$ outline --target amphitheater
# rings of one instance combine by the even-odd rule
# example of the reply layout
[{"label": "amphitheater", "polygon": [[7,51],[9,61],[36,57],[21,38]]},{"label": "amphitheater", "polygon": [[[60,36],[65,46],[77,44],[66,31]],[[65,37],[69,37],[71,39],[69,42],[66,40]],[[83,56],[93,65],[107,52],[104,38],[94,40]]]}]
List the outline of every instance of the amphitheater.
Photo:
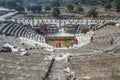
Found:
[{"label": "amphitheater", "polygon": [[[12,19],[7,21],[3,18],[2,17],[0,24],[0,80],[119,80],[120,78],[120,61],[119,63],[120,57],[120,24],[120,20],[40,20],[42,19],[36,20],[29,20],[25,19],[21,20],[16,20]],[[60,47],[58,48],[50,45],[46,43],[46,38],[52,36],[65,37],[72,36],[78,39],[78,44],[71,47]],[[56,32],[52,34],[42,35],[37,32],[36,29],[44,25],[57,30]],[[65,32],[63,26],[65,25],[77,25],[76,32],[77,33],[71,32],[73,33]],[[12,51],[8,52],[3,52],[2,50],[5,46],[10,47]],[[91,37],[92,36],[93,36],[93,40],[92,42],[90,41]],[[49,25],[53,25],[52,27]],[[70,28],[72,27],[67,26]]]}]

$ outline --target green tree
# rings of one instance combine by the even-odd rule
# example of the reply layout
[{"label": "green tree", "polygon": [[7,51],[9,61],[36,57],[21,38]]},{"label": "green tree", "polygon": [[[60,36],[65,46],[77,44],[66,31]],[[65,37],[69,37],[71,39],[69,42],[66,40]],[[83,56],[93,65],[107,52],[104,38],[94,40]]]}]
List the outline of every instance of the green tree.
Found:
[{"label": "green tree", "polygon": [[87,4],[92,5],[96,5],[100,4],[101,5],[105,5],[105,3],[109,2],[111,3],[116,0],[79,0],[81,4]]},{"label": "green tree", "polygon": [[116,0],[116,11],[120,12],[120,0]]},{"label": "green tree", "polygon": [[88,12],[87,16],[90,17],[95,17],[93,18],[97,17],[98,13],[96,11],[97,8],[96,7],[91,9],[88,11]]},{"label": "green tree", "polygon": [[45,10],[47,11],[51,10],[51,7],[49,6],[45,6]]},{"label": "green tree", "polygon": [[24,1],[25,0],[16,0],[16,1],[19,6],[22,6]]},{"label": "green tree", "polygon": [[67,10],[71,12],[74,8],[72,4],[67,4],[66,6]]},{"label": "green tree", "polygon": [[41,6],[32,6],[32,9],[30,9],[34,12],[41,12],[42,8]]},{"label": "green tree", "polygon": [[97,5],[98,3],[97,4],[98,0],[88,0],[88,2],[87,3],[91,5]]},{"label": "green tree", "polygon": [[81,0],[73,0],[73,2],[75,5],[79,5],[80,1]]},{"label": "green tree", "polygon": [[29,11],[36,12],[41,12],[42,8],[42,6],[36,5],[32,6],[27,6],[27,10]]},{"label": "green tree", "polygon": [[6,4],[8,8],[10,8],[14,9],[17,5],[15,0],[6,0]]},{"label": "green tree", "polygon": [[1,0],[0,1],[0,6],[4,6],[5,8],[5,1]]},{"label": "green tree", "polygon": [[60,13],[60,10],[58,8],[54,8],[52,11],[52,16],[55,17],[59,17]]},{"label": "green tree", "polygon": [[107,2],[105,5],[105,9],[111,9],[112,6],[110,2]]},{"label": "green tree", "polygon": [[51,0],[50,3],[52,7],[59,7],[60,5],[61,4],[57,1],[59,0]]},{"label": "green tree", "polygon": [[26,9],[29,11],[31,11],[31,6],[27,5]]},{"label": "green tree", "polygon": [[87,0],[80,0],[80,3],[85,4],[87,3]]},{"label": "green tree", "polygon": [[79,13],[84,11],[82,7],[78,6],[74,8],[74,12]]},{"label": "green tree", "polygon": [[25,11],[24,7],[18,6],[14,9],[21,12]]}]

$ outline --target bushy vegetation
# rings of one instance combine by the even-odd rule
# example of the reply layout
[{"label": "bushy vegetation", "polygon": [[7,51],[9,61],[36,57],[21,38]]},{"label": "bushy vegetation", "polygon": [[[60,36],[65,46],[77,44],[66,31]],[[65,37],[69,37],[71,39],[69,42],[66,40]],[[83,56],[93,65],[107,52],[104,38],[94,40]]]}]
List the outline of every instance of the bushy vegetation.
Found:
[{"label": "bushy vegetation", "polygon": [[47,11],[51,10],[51,7],[49,6],[45,6],[45,10]]},{"label": "bushy vegetation", "polygon": [[42,8],[41,6],[35,5],[33,6],[27,6],[27,10],[30,11],[35,12],[33,13],[37,12],[41,12]]},{"label": "bushy vegetation", "polygon": [[60,6],[60,2],[59,4],[58,0],[51,0],[50,3],[51,6],[54,7],[59,7]]},{"label": "bushy vegetation", "polygon": [[111,3],[116,0],[74,0],[74,4],[75,3],[87,4],[92,5],[99,5],[97,4],[103,5],[108,2],[112,2]]},{"label": "bushy vegetation", "polygon": [[60,10],[58,8],[54,8],[52,11],[52,16],[55,17],[59,17],[60,13]]},{"label": "bushy vegetation", "polygon": [[69,12],[71,12],[74,8],[75,7],[71,4],[67,4],[66,7]]},{"label": "bushy vegetation", "polygon": [[84,10],[81,6],[77,6],[75,7],[74,8],[74,12],[79,13],[84,11]]},{"label": "bushy vegetation", "polygon": [[116,0],[116,9],[119,13],[120,11],[120,0]]},{"label": "bushy vegetation", "polygon": [[98,15],[98,13],[96,11],[97,8],[95,7],[89,10],[87,15],[88,17],[92,17],[96,18]]},{"label": "bushy vegetation", "polygon": [[[81,4],[85,4],[93,6],[97,5],[101,5],[104,6],[105,9],[108,10],[106,9],[116,8],[116,11],[120,11],[120,0],[71,0],[73,1],[65,0],[67,1],[63,0],[52,0],[48,1],[47,5],[49,6],[39,4],[33,5],[32,6],[28,4],[26,4],[28,5],[24,4],[25,0],[0,0],[0,6],[6,7],[11,9],[15,9],[19,11],[24,11],[27,5],[28,10],[31,10],[33,12],[40,12],[42,8],[42,6],[45,7],[45,11],[49,11],[53,9],[53,8],[66,7],[69,12],[74,12],[79,13],[84,11],[82,7],[81,8]],[[36,0],[37,3],[37,1],[39,2],[39,0]],[[29,0],[31,1],[33,0]]]}]

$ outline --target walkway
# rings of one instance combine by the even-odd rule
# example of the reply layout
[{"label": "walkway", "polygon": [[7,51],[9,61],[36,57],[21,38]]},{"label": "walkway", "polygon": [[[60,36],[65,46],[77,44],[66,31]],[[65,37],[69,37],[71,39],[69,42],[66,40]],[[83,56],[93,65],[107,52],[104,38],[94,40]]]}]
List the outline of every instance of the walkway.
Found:
[{"label": "walkway", "polygon": [[63,68],[64,70],[64,66],[65,62],[61,61],[56,61],[55,63],[55,67],[53,75],[53,79],[51,80],[66,80],[65,74]]},{"label": "walkway", "polygon": [[[96,25],[100,25],[111,22],[118,23],[120,24],[120,20],[81,20],[83,19],[75,20],[77,19],[73,20],[75,19],[71,20],[62,20],[50,19],[52,20],[48,19],[36,19],[32,20],[26,19],[17,19],[17,21],[18,23],[29,24],[33,26],[34,25],[48,24],[54,24],[58,26],[59,27],[60,27],[67,24],[79,25],[79,24],[83,25],[81,24],[86,25],[92,25],[92,24]],[[15,21],[14,18],[13,21]]]},{"label": "walkway", "polygon": [[10,11],[10,12],[1,16],[0,17],[0,21],[6,21],[6,18],[8,18],[18,13],[18,11],[12,11],[6,8],[4,8],[0,7],[0,11]]}]

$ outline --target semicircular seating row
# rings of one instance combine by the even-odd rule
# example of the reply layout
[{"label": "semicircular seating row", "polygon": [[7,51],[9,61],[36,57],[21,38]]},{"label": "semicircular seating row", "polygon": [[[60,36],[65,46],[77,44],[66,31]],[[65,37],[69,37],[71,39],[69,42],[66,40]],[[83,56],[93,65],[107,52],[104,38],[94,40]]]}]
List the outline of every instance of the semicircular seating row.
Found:
[{"label": "semicircular seating row", "polygon": [[45,43],[45,38],[39,34],[32,30],[26,27],[24,27],[24,25],[12,23],[5,23],[7,24],[3,24],[0,28],[0,34],[5,34],[7,36],[13,36],[18,37],[22,37],[35,40],[40,42]]}]

